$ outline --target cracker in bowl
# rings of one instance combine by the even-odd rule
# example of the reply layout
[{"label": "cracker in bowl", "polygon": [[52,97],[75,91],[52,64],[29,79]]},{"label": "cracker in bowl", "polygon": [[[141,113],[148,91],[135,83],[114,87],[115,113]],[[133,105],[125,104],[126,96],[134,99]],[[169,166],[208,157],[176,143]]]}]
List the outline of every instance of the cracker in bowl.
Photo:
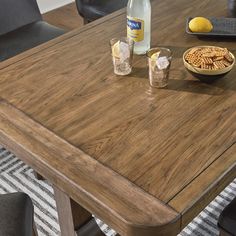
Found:
[{"label": "cracker in bowl", "polygon": [[197,78],[203,82],[209,83],[213,82],[217,79],[222,78],[233,69],[235,62],[235,58],[233,54],[226,48],[222,48],[214,46],[198,46],[189,49],[184,52],[183,57],[183,62],[185,67],[193,76]]},{"label": "cracker in bowl", "polygon": [[201,69],[208,70],[216,70],[223,69],[227,67],[231,66],[234,61],[234,59],[228,49],[226,48],[215,47],[211,46],[212,47],[196,47],[191,49],[185,54],[184,58],[188,63],[194,67]]}]

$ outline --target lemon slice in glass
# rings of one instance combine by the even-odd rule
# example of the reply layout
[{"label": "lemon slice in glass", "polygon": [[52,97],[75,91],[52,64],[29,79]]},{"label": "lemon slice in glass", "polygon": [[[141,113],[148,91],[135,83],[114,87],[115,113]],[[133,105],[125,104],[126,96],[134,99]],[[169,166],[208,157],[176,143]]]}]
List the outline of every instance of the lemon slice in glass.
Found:
[{"label": "lemon slice in glass", "polygon": [[120,58],[120,41],[117,41],[112,47],[112,56],[118,58]]},{"label": "lemon slice in glass", "polygon": [[153,53],[150,58],[151,60],[151,64],[153,71],[156,66],[157,59],[159,56],[160,52],[155,52],[157,53]]},{"label": "lemon slice in glass", "polygon": [[152,53],[151,59],[155,61],[156,61],[160,53],[161,52],[157,52],[153,54]]}]

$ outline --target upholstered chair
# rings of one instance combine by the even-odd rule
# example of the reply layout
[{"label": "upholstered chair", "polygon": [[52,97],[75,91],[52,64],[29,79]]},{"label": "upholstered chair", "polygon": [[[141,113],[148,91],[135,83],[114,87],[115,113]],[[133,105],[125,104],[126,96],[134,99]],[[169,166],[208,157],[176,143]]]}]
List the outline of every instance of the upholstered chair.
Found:
[{"label": "upholstered chair", "polygon": [[0,195],[0,236],[37,236],[37,232],[35,227],[34,226],[33,214],[34,214],[33,206],[32,202],[30,198],[27,194],[18,192],[20,193],[13,193]]},{"label": "upholstered chair", "polygon": [[236,197],[222,212],[219,218],[218,225],[220,229],[220,236],[236,236]]},{"label": "upholstered chair", "polygon": [[44,21],[43,20],[38,7],[36,0],[0,0],[0,62],[14,56],[24,51],[34,47],[47,41],[59,36],[64,33],[64,30],[51,25]]},{"label": "upholstered chair", "polygon": [[128,0],[76,0],[76,3],[79,14],[84,18],[84,22],[85,24],[95,20],[99,18],[109,14],[113,12],[122,8],[126,7]]}]

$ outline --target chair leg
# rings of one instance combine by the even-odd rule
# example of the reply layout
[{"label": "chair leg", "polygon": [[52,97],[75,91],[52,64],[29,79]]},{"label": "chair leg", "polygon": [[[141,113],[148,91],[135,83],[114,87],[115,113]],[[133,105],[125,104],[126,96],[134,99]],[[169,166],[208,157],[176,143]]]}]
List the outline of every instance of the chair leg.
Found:
[{"label": "chair leg", "polygon": [[88,24],[90,21],[88,19],[84,18],[83,19],[84,25]]},{"label": "chair leg", "polygon": [[33,224],[33,231],[32,236],[38,236],[37,228],[35,224],[35,221]]},{"label": "chair leg", "polygon": [[36,179],[39,180],[45,180],[45,178],[41,175],[38,173],[34,171],[33,172],[33,173]]},{"label": "chair leg", "polygon": [[220,229],[220,235],[218,236],[232,236],[232,235],[222,229]]}]

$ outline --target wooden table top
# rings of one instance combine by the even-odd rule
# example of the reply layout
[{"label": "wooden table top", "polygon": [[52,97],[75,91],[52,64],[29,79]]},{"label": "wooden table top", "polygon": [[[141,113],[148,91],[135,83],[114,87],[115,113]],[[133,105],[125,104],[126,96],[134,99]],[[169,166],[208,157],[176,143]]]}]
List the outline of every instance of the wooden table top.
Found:
[{"label": "wooden table top", "polygon": [[[169,84],[167,89],[154,89],[149,86],[146,60],[145,56],[134,56],[134,71],[130,76],[120,77],[113,74],[109,43],[110,38],[124,36],[126,31],[125,11],[121,10],[105,18],[67,34],[59,38],[0,64],[0,97],[5,100],[0,103],[0,141],[20,156],[33,167],[86,208],[97,215],[121,234],[126,235],[156,235],[157,230],[162,234],[175,234],[180,230],[195,216],[231,181],[235,178],[236,140],[236,73],[235,68],[226,76],[210,85],[201,83],[185,70],[182,61],[182,54],[187,48],[198,45],[216,45],[229,48],[231,52],[236,53],[236,46],[234,40],[227,39],[202,39],[185,34],[185,19],[190,16],[226,16],[227,1],[169,0],[154,0],[152,4],[152,46],[162,46],[169,47],[173,53]],[[35,157],[33,162],[29,155]]]}]

